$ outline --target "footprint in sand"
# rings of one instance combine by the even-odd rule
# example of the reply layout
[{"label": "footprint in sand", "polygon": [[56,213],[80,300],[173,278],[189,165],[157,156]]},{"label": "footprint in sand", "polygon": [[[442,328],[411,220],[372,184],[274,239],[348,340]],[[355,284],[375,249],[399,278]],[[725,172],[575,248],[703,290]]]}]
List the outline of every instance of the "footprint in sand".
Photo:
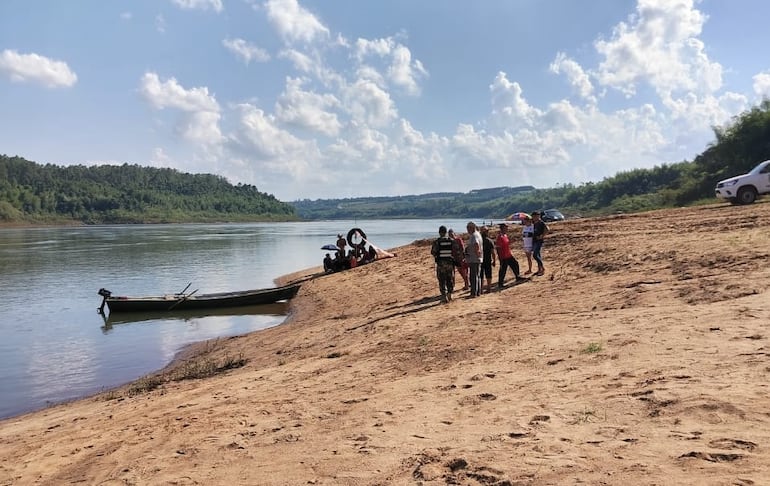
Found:
[{"label": "footprint in sand", "polygon": [[704,460],[710,462],[731,462],[736,461],[745,457],[742,454],[728,453],[700,452],[701,451],[693,451],[679,456],[680,459],[685,458],[695,458]]},{"label": "footprint in sand", "polygon": [[711,447],[721,449],[740,449],[750,451],[752,451],[757,448],[757,444],[749,441],[738,439],[723,438],[710,441],[708,445]]},{"label": "footprint in sand", "polygon": [[478,395],[474,396],[463,397],[459,402],[460,405],[477,405],[484,401],[490,401],[498,399],[494,394],[488,393],[483,393]]},{"label": "footprint in sand", "polygon": [[535,415],[530,421],[530,425],[538,424],[538,423],[551,421],[550,420],[550,416],[546,415]]}]

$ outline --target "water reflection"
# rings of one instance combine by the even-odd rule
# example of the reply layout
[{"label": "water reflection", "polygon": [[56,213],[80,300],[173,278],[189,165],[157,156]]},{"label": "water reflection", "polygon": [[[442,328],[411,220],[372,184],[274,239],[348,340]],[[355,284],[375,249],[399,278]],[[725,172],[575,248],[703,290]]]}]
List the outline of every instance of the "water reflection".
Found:
[{"label": "water reflection", "polygon": [[263,315],[264,316],[287,316],[290,302],[278,302],[278,303],[226,308],[156,312],[134,312],[110,314],[101,314],[104,321],[102,328],[103,333],[107,334],[112,331],[114,325],[125,324],[148,321],[152,321],[162,324],[167,321],[184,321],[188,322],[207,317]]}]

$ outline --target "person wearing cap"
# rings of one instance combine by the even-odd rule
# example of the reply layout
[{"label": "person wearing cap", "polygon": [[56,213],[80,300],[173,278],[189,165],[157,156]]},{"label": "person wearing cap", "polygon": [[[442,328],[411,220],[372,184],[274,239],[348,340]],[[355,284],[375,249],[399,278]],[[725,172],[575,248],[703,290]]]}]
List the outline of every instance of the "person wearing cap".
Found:
[{"label": "person wearing cap", "polygon": [[504,223],[499,224],[500,231],[495,243],[496,248],[498,255],[498,259],[500,266],[498,273],[498,287],[501,291],[504,286],[504,281],[507,270],[510,267],[514,274],[516,284],[528,280],[521,277],[518,262],[513,256],[510,249],[510,242],[507,233],[508,226]]},{"label": "person wearing cap", "polygon": [[431,248],[431,253],[436,261],[436,274],[442,302],[447,303],[451,301],[454,288],[454,275],[453,240],[447,236],[447,229],[443,224],[439,228],[439,238],[434,241]]},{"label": "person wearing cap", "polygon": [[483,262],[483,241],[475,222],[468,222],[466,228],[469,235],[468,244],[466,247],[466,257],[468,264],[468,277],[470,285],[470,297],[477,297],[481,295],[481,266]]}]

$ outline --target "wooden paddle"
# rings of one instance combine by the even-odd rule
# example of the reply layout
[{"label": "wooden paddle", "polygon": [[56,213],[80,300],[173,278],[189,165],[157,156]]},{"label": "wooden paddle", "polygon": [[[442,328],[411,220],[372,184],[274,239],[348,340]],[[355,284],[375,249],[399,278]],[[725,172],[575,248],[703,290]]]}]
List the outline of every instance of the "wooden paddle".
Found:
[{"label": "wooden paddle", "polygon": [[186,300],[191,296],[196,293],[199,289],[197,289],[185,295],[180,299],[178,300],[168,308],[168,312],[172,310],[178,305]]}]

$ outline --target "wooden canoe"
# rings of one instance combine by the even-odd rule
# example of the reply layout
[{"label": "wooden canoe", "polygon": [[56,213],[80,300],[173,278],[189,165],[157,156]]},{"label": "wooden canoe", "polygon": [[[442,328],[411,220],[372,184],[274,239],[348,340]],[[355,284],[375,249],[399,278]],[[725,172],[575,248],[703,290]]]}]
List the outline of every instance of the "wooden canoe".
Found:
[{"label": "wooden canoe", "polygon": [[111,292],[105,289],[100,289],[99,294],[103,296],[101,311],[106,303],[111,313],[122,312],[156,312],[222,308],[265,304],[269,304],[293,298],[299,290],[300,284],[296,283],[280,287],[205,294],[197,294],[193,292],[186,294],[173,294],[158,296],[135,297],[129,296],[113,296]]}]

